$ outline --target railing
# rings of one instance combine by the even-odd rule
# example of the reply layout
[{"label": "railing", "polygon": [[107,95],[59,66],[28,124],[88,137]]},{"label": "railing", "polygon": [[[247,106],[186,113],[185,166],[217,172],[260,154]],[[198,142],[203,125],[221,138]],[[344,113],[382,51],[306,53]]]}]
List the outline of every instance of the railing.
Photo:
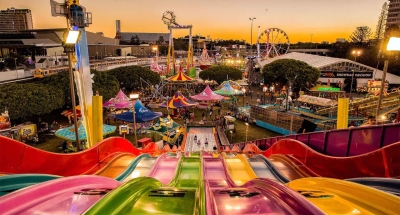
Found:
[{"label": "railing", "polygon": [[[266,150],[272,146],[275,143],[282,139],[288,138],[297,140],[305,144],[318,152],[328,155],[339,157],[352,156],[364,154],[400,141],[400,123],[389,124],[374,126],[351,128],[347,129],[333,130],[292,135],[274,137],[261,139],[250,141],[248,143],[253,143],[258,146],[262,150]],[[230,146],[236,145],[243,150],[246,142],[239,143],[231,144]]]},{"label": "railing", "polygon": [[220,144],[223,146],[229,146],[230,144],[228,139],[225,133],[225,130],[221,128],[218,128],[217,131],[218,137],[220,141]]}]

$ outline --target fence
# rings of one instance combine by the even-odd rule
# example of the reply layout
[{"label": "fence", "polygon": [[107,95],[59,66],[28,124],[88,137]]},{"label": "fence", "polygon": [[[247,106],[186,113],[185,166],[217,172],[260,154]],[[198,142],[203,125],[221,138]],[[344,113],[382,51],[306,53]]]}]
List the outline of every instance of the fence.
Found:
[{"label": "fence", "polygon": [[264,108],[256,106],[251,106],[250,110],[250,114],[251,118],[270,124],[270,125],[278,127],[286,130],[290,130],[291,119],[293,116],[292,125],[293,131],[298,131],[301,127],[304,118],[288,113],[278,111]]},{"label": "fence", "polygon": [[[375,126],[351,128],[347,129],[333,130],[326,131],[292,135],[273,137],[251,141],[248,143],[253,143],[258,146],[262,150],[266,150],[279,140],[287,138],[297,140],[305,144],[316,151],[327,155],[339,157],[352,156],[364,154],[392,144],[400,141],[400,123],[388,124]],[[231,144],[231,146],[236,145],[240,148],[243,149],[246,144],[246,142]]]}]

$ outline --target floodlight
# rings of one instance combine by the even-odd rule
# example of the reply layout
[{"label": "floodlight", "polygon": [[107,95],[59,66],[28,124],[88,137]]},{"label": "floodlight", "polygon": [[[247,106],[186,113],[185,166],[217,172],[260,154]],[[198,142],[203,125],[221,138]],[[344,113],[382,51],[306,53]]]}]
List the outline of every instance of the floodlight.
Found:
[{"label": "floodlight", "polygon": [[139,98],[139,94],[137,93],[131,93],[130,95],[130,99],[138,99]]},{"label": "floodlight", "polygon": [[66,39],[66,44],[77,44],[78,40],[79,40],[80,32],[79,30],[70,30],[68,33],[68,35]]}]

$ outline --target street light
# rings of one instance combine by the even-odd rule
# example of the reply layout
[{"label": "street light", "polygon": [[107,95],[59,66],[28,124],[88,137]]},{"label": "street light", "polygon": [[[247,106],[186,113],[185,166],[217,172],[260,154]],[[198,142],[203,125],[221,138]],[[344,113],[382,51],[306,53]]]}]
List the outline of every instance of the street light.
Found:
[{"label": "street light", "polygon": [[246,121],[245,125],[247,126],[246,129],[246,143],[248,140],[248,135],[249,125]]},{"label": "street light", "polygon": [[246,90],[245,88],[242,88],[243,98],[243,106],[244,108],[244,103]]},{"label": "street light", "polygon": [[357,56],[358,58],[361,54],[361,51],[359,50],[353,50],[352,53],[353,56],[354,54],[355,60],[353,61],[357,62]]},{"label": "street light", "polygon": [[[384,67],[382,75],[381,86],[379,96],[376,113],[376,121],[378,121],[378,119],[381,103],[383,91],[385,84],[386,74],[388,69],[389,59],[386,59],[384,62]],[[400,51],[400,38],[398,37],[391,37],[388,42],[386,50],[389,51]],[[390,55],[391,53],[389,52],[388,54]]]},{"label": "street light", "polygon": [[68,57],[69,67],[69,74],[70,84],[71,96],[73,113],[74,121],[75,139],[76,138],[77,151],[81,150],[80,149],[80,143],[78,131],[77,117],[76,110],[75,92],[74,88],[73,75],[72,62],[73,54],[75,51],[75,44],[77,44],[79,40],[80,33],[79,30],[68,30],[70,31],[64,33],[64,45],[63,43],[64,48],[64,52],[67,53]]},{"label": "street light", "polygon": [[232,137],[233,131],[231,129],[230,133],[231,139],[231,144],[232,142]]},{"label": "street light", "polygon": [[251,39],[250,37],[251,41],[250,54],[252,54],[252,36],[253,22],[256,18],[254,16],[253,18],[249,18],[250,21],[251,19]]},{"label": "street light", "polygon": [[263,87],[264,99],[263,103],[265,106],[265,100],[267,88],[266,86]]},{"label": "street light", "polygon": [[139,94],[137,93],[132,93],[130,94],[130,98],[132,101],[132,109],[134,124],[134,144],[137,148],[138,146],[137,142],[136,125],[136,116],[135,109],[134,105],[136,100],[139,98]]},{"label": "street light", "polygon": [[270,92],[271,104],[272,102],[272,96],[274,91],[274,87],[273,84],[270,88]]}]

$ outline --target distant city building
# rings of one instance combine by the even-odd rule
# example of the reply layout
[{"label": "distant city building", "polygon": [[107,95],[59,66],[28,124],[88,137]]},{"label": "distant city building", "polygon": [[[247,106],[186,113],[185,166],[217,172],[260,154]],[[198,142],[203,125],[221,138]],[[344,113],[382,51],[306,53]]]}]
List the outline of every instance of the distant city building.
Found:
[{"label": "distant city building", "polygon": [[387,17],[386,26],[388,27],[391,25],[400,25],[400,0],[388,0],[390,1],[389,6]]},{"label": "distant city building", "polygon": [[33,29],[33,23],[32,19],[31,10],[29,9],[18,9],[11,7],[13,8],[9,8],[6,10],[0,10],[0,33],[14,33],[18,32],[22,30],[28,30]]},{"label": "distant city building", "polygon": [[344,38],[338,38],[337,37],[336,42],[343,43],[344,43],[348,41]]},{"label": "distant city building", "polygon": [[329,44],[329,41],[322,41],[321,44]]}]

